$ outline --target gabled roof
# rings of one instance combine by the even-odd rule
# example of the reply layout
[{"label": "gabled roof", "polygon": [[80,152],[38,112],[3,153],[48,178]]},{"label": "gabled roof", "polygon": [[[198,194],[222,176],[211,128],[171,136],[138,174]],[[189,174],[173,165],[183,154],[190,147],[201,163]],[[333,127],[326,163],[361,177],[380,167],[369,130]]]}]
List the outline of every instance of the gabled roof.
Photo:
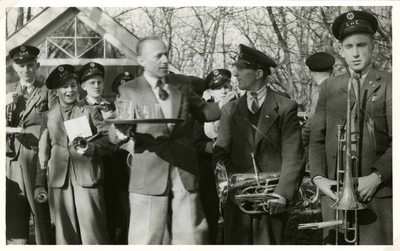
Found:
[{"label": "gabled roof", "polygon": [[[97,7],[50,7],[46,9],[39,15],[28,23],[17,32],[8,38],[6,42],[6,53],[17,45],[26,44],[37,46],[58,29],[67,21],[76,16],[87,25],[105,38],[109,42],[137,64],[136,44],[140,39],[107,14]],[[170,65],[170,69],[178,74],[179,72],[174,66]],[[12,62],[7,55],[6,61],[8,67]]]}]

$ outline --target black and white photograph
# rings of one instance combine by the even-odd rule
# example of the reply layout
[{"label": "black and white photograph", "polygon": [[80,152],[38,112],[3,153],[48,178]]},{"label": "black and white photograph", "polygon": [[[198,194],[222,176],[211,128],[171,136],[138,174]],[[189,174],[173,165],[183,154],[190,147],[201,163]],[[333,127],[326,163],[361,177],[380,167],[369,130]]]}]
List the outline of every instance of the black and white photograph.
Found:
[{"label": "black and white photograph", "polygon": [[400,80],[394,73],[399,67],[398,41],[399,3],[395,1],[196,1],[147,2],[119,1],[108,3],[92,1],[17,1],[5,0],[0,2],[2,13],[3,52],[5,59],[2,64],[4,113],[1,163],[6,177],[1,198],[2,232],[1,245],[65,245],[108,245],[118,247],[130,245],[170,245],[225,248],[248,248],[265,245],[299,248],[343,246],[366,250],[393,250],[400,246],[396,224],[396,171],[393,167],[398,160],[392,150],[394,114],[399,95],[392,92],[392,83]]}]

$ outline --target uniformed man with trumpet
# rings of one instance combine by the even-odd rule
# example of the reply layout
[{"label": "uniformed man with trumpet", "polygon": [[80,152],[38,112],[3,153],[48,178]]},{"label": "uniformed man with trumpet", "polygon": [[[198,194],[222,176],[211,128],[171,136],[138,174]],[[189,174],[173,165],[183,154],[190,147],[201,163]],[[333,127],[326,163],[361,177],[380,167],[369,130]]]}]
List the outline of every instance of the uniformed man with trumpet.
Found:
[{"label": "uniformed man with trumpet", "polygon": [[[359,147],[354,149],[354,143],[350,144],[351,152],[359,151],[359,167],[352,172],[359,172],[358,185],[354,191],[360,202],[365,203],[366,209],[358,210],[358,220],[359,230],[358,243],[362,245],[389,245],[393,243],[392,188],[392,79],[391,74],[377,69],[372,62],[372,57],[374,46],[374,35],[378,28],[378,22],[374,15],[361,11],[351,11],[342,14],[336,18],[332,26],[333,35],[340,41],[340,52],[349,67],[348,71],[344,74],[328,79],[322,84],[311,133],[310,146],[310,168],[313,181],[325,195],[321,197],[322,216],[324,221],[335,219],[335,210],[328,206],[336,200],[337,194],[330,189],[336,185],[337,176],[336,171],[338,160],[341,154],[337,150],[337,125],[344,125],[345,130],[351,130],[359,135]],[[358,121],[360,129],[346,128],[348,124],[353,124],[355,102],[356,98],[360,99]],[[324,228],[324,244],[335,244],[335,232],[333,228]],[[348,96],[348,87],[353,79],[359,79],[360,87],[354,89],[360,89],[359,96],[353,89]],[[350,111],[346,106],[349,96],[352,105]],[[350,121],[345,117],[348,112],[350,113]],[[344,243],[341,238],[338,244]]]}]

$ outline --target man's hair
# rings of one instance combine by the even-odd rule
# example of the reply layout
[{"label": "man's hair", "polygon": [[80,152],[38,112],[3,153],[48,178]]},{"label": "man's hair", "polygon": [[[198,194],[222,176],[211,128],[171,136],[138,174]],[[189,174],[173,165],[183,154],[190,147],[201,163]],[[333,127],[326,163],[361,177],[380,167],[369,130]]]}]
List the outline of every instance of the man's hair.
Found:
[{"label": "man's hair", "polygon": [[152,36],[147,36],[140,39],[137,44],[136,47],[137,56],[141,56],[142,54],[143,49],[144,45],[147,41],[159,41],[164,43],[162,39],[159,37],[155,35],[150,35]]}]

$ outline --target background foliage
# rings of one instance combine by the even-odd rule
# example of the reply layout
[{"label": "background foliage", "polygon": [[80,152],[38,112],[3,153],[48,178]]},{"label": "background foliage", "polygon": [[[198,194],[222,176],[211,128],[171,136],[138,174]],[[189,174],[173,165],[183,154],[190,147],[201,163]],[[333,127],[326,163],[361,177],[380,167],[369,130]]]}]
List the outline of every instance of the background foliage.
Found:
[{"label": "background foliage", "polygon": [[[339,44],[332,34],[331,27],[334,19],[342,13],[352,10],[363,10],[376,16],[379,23],[379,29],[375,36],[374,63],[379,69],[392,71],[392,6],[361,6],[357,7],[345,6],[285,6],[279,7],[257,6],[238,7],[232,6],[221,6],[219,7],[143,7],[101,8],[139,38],[148,35],[156,34],[162,37],[168,46],[170,61],[184,74],[203,77],[212,70],[218,68],[224,68],[231,69],[230,64],[234,61],[241,43],[253,47],[266,53],[278,64],[268,79],[268,83],[272,88],[287,92],[290,96],[300,104],[300,109],[305,110],[309,107],[311,90],[313,86],[309,72],[304,62],[307,57],[316,52],[322,51],[330,53],[336,58],[333,75],[342,74],[347,69],[344,60],[338,53]],[[40,13],[41,8],[13,8],[12,10],[19,13],[11,15],[15,18],[7,18],[7,36],[11,34],[36,13]]]}]

